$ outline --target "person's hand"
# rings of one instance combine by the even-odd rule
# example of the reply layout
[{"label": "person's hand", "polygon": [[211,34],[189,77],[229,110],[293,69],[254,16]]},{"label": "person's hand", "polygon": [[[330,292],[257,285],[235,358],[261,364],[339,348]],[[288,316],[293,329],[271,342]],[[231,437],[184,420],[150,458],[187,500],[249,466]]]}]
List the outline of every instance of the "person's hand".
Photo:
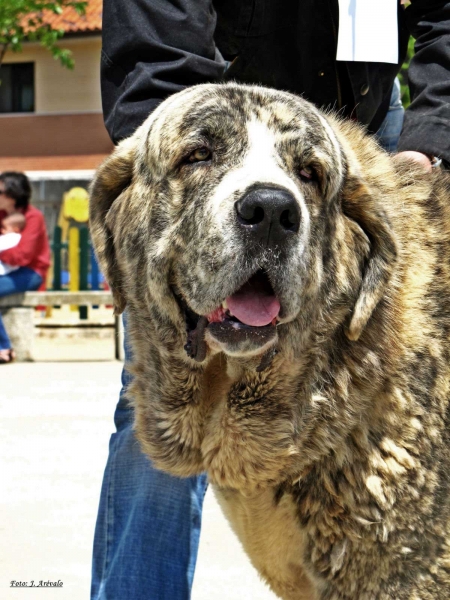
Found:
[{"label": "person's hand", "polygon": [[401,160],[403,159],[412,160],[419,164],[423,167],[425,171],[430,173],[432,170],[432,164],[429,157],[419,152],[413,151],[404,151],[395,155],[395,159]]}]

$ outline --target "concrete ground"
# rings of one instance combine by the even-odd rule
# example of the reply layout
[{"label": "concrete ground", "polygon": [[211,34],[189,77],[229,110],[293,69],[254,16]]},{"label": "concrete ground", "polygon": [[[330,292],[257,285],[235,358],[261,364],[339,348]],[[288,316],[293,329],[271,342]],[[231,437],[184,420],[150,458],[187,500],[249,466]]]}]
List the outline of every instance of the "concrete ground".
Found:
[{"label": "concrete ground", "polygon": [[[61,363],[18,363],[0,367],[0,477],[2,491],[0,497],[0,598],[4,600],[28,599],[89,600],[91,547],[102,475],[106,460],[109,437],[113,429],[112,415],[119,391],[121,364],[117,362],[103,362]],[[209,489],[205,502],[201,543],[192,600],[274,600],[275,596],[262,584],[223,517]],[[9,588],[11,580],[21,581],[62,580],[63,588],[49,590]]]}]

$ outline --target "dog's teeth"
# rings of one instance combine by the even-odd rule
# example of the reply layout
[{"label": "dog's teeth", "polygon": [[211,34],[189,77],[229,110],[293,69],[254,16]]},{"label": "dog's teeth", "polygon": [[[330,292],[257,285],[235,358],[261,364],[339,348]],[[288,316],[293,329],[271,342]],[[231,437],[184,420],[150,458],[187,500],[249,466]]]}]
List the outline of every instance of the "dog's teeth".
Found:
[{"label": "dog's teeth", "polygon": [[227,302],[225,301],[223,301],[222,304],[223,309],[226,310],[228,309]]}]

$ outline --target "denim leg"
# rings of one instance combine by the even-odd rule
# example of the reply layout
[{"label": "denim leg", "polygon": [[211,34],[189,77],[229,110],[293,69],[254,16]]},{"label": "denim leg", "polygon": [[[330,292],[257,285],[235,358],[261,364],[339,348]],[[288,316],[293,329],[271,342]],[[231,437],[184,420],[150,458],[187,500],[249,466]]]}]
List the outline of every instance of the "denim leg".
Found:
[{"label": "denim leg", "polygon": [[396,78],[393,86],[388,113],[376,134],[375,134],[381,146],[388,152],[395,153],[397,150],[399,138],[402,130],[404,117],[404,109],[401,100],[400,81]]},{"label": "denim leg", "polygon": [[[41,276],[34,271],[26,267],[23,267],[6,275],[0,276],[0,297],[6,296],[12,294],[21,292],[37,290],[43,281]],[[4,326],[0,312],[0,350],[6,350],[11,348],[11,342]]]},{"label": "denim leg", "polygon": [[0,350],[7,350],[11,349],[11,342],[9,337],[7,333],[2,319],[1,314],[0,315]]},{"label": "denim leg", "polygon": [[5,275],[0,276],[0,297],[16,293],[37,290],[42,283],[43,279],[38,273],[27,267],[22,267],[17,270]]},{"label": "denim leg", "polygon": [[[115,414],[116,433],[111,436],[108,460],[104,475],[94,541],[92,573],[91,600],[122,600],[129,598],[136,600],[189,600],[198,549],[203,501],[207,483],[205,475],[184,479],[173,477],[153,468],[151,463],[141,451],[133,430],[133,411],[125,401],[123,391],[131,379],[125,368],[122,375],[123,388]],[[126,344],[126,363],[129,355]]]}]

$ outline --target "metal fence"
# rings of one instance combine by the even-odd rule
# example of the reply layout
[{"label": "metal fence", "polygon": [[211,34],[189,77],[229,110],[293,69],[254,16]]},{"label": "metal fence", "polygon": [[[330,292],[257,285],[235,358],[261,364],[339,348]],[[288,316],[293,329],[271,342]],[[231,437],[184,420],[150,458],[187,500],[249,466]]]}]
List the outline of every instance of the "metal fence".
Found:
[{"label": "metal fence", "polygon": [[81,187],[88,189],[93,173],[88,172],[82,177],[78,177],[67,175],[63,173],[58,178],[58,173],[48,177],[44,175],[35,176],[31,174],[29,176],[32,189],[32,204],[44,214],[49,237],[51,240],[55,228],[58,224],[58,218],[61,208],[64,193],[75,187]]}]

